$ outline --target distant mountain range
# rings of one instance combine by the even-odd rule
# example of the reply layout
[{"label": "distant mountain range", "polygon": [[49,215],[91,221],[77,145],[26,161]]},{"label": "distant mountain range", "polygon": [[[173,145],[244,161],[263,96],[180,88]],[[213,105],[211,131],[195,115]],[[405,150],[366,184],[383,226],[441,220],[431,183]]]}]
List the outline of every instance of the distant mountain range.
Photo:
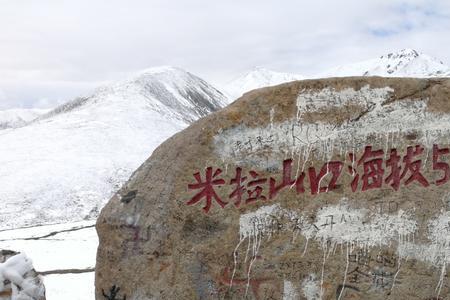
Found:
[{"label": "distant mountain range", "polygon": [[355,76],[373,76],[396,77],[443,77],[450,76],[450,67],[445,65],[440,61],[428,55],[424,54],[412,49],[404,49],[397,52],[387,54],[374,59],[364,61],[334,68],[326,72],[320,74],[316,77],[332,77]]},{"label": "distant mountain range", "polygon": [[0,110],[0,129],[15,128],[20,127],[24,125],[49,111],[48,109],[11,109],[7,110]]},{"label": "distant mountain range", "polygon": [[[204,80],[179,68],[161,67],[143,71],[127,80],[100,88],[90,95],[75,99],[51,111],[23,110],[0,111],[0,128],[8,128],[0,131],[0,180],[2,184],[0,199],[4,205],[0,213],[0,229],[47,223],[56,223],[94,218],[104,204],[152,152],[162,142],[194,121],[225,106],[247,91],[257,88],[306,78],[300,75],[276,72],[261,68],[256,68],[227,84],[223,93]],[[425,77],[450,76],[450,69],[440,61],[411,49],[406,49],[371,60],[332,69],[314,77],[347,76],[372,76]]]},{"label": "distant mountain range", "polygon": [[396,77],[446,77],[450,76],[450,67],[437,59],[412,49],[404,49],[397,52],[391,53],[372,59],[356,63],[333,68],[324,72],[309,77],[298,74],[281,73],[258,67],[245,74],[241,75],[224,86],[223,90],[228,94],[231,99],[235,99],[239,97],[244,93],[254,89],[266,86],[271,86],[290,81],[312,78],[340,77],[351,76],[373,76]]}]

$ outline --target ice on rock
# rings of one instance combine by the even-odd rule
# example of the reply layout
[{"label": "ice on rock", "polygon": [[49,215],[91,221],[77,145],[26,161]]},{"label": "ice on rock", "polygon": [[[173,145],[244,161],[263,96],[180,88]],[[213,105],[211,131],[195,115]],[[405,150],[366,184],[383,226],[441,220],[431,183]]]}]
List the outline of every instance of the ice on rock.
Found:
[{"label": "ice on rock", "polygon": [[0,263],[0,292],[11,293],[11,300],[41,300],[45,299],[45,289],[41,278],[35,273],[31,259],[27,257],[24,253],[20,253],[13,256],[8,259],[3,263]]}]

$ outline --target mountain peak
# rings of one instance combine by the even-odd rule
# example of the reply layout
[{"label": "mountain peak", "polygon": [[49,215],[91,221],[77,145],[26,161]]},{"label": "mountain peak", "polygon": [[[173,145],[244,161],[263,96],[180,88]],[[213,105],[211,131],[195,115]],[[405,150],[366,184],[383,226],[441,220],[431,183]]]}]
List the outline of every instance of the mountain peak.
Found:
[{"label": "mountain peak", "polygon": [[239,97],[245,93],[251,90],[264,87],[271,86],[287,82],[305,79],[301,75],[289,73],[285,73],[273,71],[261,66],[255,66],[248,72],[236,78],[227,84],[224,88],[229,97],[233,100]]},{"label": "mountain peak", "polygon": [[382,55],[375,59],[371,59],[348,65],[337,67],[319,75],[318,77],[332,77],[355,76],[374,76],[397,77],[436,77],[447,76],[450,72],[450,67],[443,64],[443,62],[433,57],[413,49],[407,48],[401,50]]},{"label": "mountain peak", "polygon": [[[94,217],[99,209],[152,152],[159,144],[194,121],[219,109],[227,103],[224,95],[200,78],[179,68],[169,67],[159,67],[142,71],[129,79],[106,86],[85,97],[79,98],[59,107],[37,120],[18,128],[1,132],[0,137],[0,164],[7,165],[16,172],[0,172],[1,183],[0,198],[8,204],[8,210],[0,211],[1,228],[23,226],[30,224],[82,219]],[[19,190],[17,183],[23,184]]]},{"label": "mountain peak", "polygon": [[152,75],[168,73],[190,73],[179,67],[166,65],[162,65],[164,66],[160,66],[148,68],[139,71],[133,76],[136,77],[148,75]]},{"label": "mountain peak", "polygon": [[380,56],[380,59],[391,59],[404,58],[408,58],[413,59],[423,54],[413,49],[407,48],[406,48],[399,51],[395,52]]},{"label": "mountain peak", "polygon": [[89,105],[104,106],[102,107],[113,106],[120,107],[121,109],[135,107],[144,107],[165,114],[182,122],[187,124],[216,110],[224,106],[228,101],[222,93],[202,79],[178,67],[166,66],[161,66],[142,70],[127,79],[103,86],[94,91],[94,93],[86,97],[81,97],[56,108],[42,118],[47,118],[62,113],[66,113],[75,109],[79,109],[84,106]]}]

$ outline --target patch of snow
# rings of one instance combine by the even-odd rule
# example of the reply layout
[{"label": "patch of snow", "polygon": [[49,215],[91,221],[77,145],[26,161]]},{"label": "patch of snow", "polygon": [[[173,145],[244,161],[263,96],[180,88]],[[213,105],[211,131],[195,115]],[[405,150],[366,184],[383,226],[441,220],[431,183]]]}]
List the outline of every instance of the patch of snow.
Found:
[{"label": "patch of snow", "polygon": [[95,280],[95,272],[79,274],[62,274],[64,275],[55,274],[45,276],[46,294],[47,300],[91,300],[95,299],[95,288],[94,284]]},{"label": "patch of snow", "polygon": [[10,282],[12,292],[11,296],[11,300],[23,300],[27,299],[32,300],[41,300],[45,295],[45,289],[40,278],[34,278],[29,274],[33,269],[32,261],[23,253],[21,253],[8,258],[4,263],[0,263],[0,292],[5,292],[8,285],[5,285],[5,281]]},{"label": "patch of snow", "polygon": [[[96,252],[98,245],[98,238],[94,227],[95,221],[83,221],[71,223],[40,226],[18,229],[0,231],[0,249],[8,249],[28,253],[33,259],[34,268],[39,272],[73,269],[91,269],[95,267],[96,257]],[[81,300],[94,299],[94,272],[74,274],[53,274],[42,276],[46,290],[46,296],[47,300]]]},{"label": "patch of snow", "polygon": [[[25,252],[32,256],[34,262],[34,266],[37,271],[45,271],[63,269],[83,269],[95,267],[96,253],[98,243],[98,239],[94,226],[96,221],[85,221],[63,224],[41,226],[12,230],[0,231],[0,249],[8,249],[20,252]],[[39,238],[53,232],[62,232],[43,238]]]}]

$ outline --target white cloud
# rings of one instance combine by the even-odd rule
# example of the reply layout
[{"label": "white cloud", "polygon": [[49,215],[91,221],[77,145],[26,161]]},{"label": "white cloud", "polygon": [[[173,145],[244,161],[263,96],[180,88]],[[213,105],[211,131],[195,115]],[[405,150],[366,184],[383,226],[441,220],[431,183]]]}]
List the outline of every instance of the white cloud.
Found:
[{"label": "white cloud", "polygon": [[83,93],[96,82],[121,78],[125,74],[156,65],[176,65],[187,69],[215,83],[221,83],[257,64],[276,70],[310,75],[327,68],[368,58],[406,47],[415,48],[450,63],[450,54],[447,50],[450,45],[450,3],[445,0],[414,0],[406,2],[393,0],[361,1],[356,0],[311,2],[292,0],[277,2],[269,0],[221,1],[193,0],[189,1],[137,0],[126,1],[96,0],[63,1],[51,0],[31,1],[19,0],[3,0],[0,15],[0,87],[11,96],[10,105],[31,105],[42,98],[48,98],[50,102],[72,97],[78,93]]}]

